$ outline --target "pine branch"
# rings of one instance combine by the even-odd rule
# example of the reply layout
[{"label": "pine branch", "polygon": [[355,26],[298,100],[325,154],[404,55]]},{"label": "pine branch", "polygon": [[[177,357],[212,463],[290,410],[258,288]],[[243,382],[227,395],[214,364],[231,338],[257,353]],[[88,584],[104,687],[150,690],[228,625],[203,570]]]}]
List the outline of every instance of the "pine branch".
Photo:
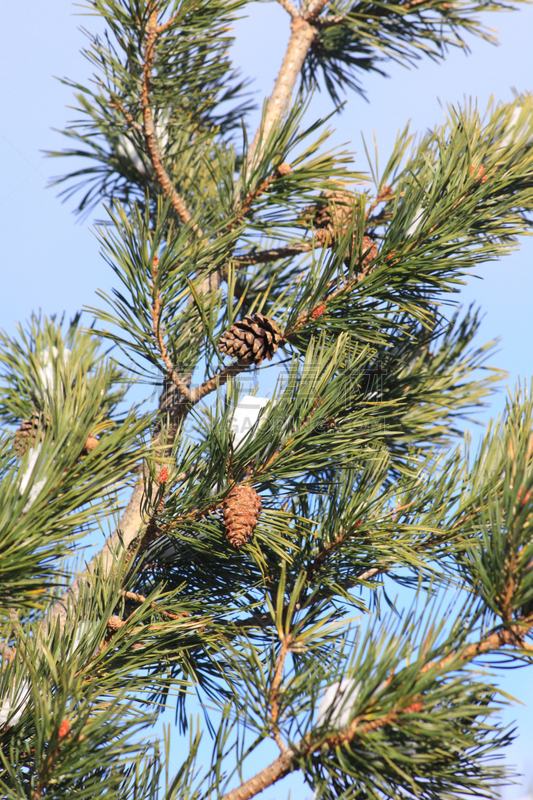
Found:
[{"label": "pine branch", "polygon": [[253,251],[249,254],[232,257],[238,267],[242,266],[253,265],[261,263],[269,263],[269,262],[292,257],[311,251],[315,245],[312,243],[303,243],[300,245],[276,248],[260,251]]},{"label": "pine branch", "polygon": [[[159,258],[154,256],[152,266],[152,327],[154,338],[162,360],[167,370],[168,375],[185,400],[187,404],[191,404],[191,393],[188,384],[176,370],[168,352],[164,339],[164,333],[161,322],[162,304],[158,284],[158,272]],[[186,413],[185,403],[183,404],[182,415]]]},{"label": "pine branch", "polygon": [[[416,713],[423,708],[423,702],[415,697],[410,697],[398,703],[383,716],[365,722],[366,714],[358,714],[341,732],[333,732],[326,736],[314,736],[311,732],[293,747],[285,749],[277,759],[250,779],[223,796],[221,800],[249,800],[284,777],[292,771],[300,760],[310,757],[313,753],[334,751],[339,747],[391,724],[406,714]],[[497,651],[505,646],[510,645],[533,653],[533,645],[524,642],[523,637],[533,626],[533,615],[520,625],[515,625],[510,628],[493,633],[478,642],[470,644],[460,651],[452,653],[440,661],[427,663],[420,670],[421,675],[436,666],[440,672],[459,663],[470,662],[480,654]],[[280,652],[277,666],[282,661]]]},{"label": "pine branch", "polygon": [[300,12],[293,4],[290,0],[278,0],[281,6],[289,13],[292,18],[296,18],[300,16]]},{"label": "pine branch", "polygon": [[43,625],[45,632],[55,626],[58,620],[60,632],[64,632],[70,614],[77,601],[85,583],[90,580],[97,570],[105,577],[111,575],[115,569],[120,553],[129,548],[138,534],[143,524],[141,510],[144,493],[144,481],[141,477],[136,483],[127,505],[121,517],[120,523],[106,541],[102,549],[91,560],[85,569],[78,575],[62,598],[53,604]]},{"label": "pine branch", "polygon": [[421,672],[425,672],[436,666],[441,670],[454,663],[472,661],[478,656],[487,653],[498,651],[507,646],[511,646],[527,652],[533,653],[533,644],[526,642],[524,637],[533,629],[533,614],[500,630],[494,631],[479,641],[467,645],[463,648],[450,654],[441,660],[424,665]]},{"label": "pine branch", "polygon": [[220,800],[249,800],[262,791],[275,783],[286,775],[291,771],[294,760],[297,754],[294,749],[289,748],[267,767],[237,788],[224,795]]},{"label": "pine branch", "polygon": [[[141,104],[143,115],[143,131],[146,145],[155,173],[163,191],[165,197],[169,197],[173,208],[178,216],[185,225],[191,221],[191,214],[187,208],[184,200],[177,191],[164,167],[157,139],[150,102],[152,79],[152,70],[155,57],[157,37],[169,26],[157,26],[157,0],[152,0],[147,29],[147,34],[144,52],[143,75],[141,98]],[[203,234],[196,224],[193,228],[200,238]]]},{"label": "pine branch", "polygon": [[315,21],[323,9],[327,4],[330,0],[312,0],[312,2],[308,3],[307,10],[305,17],[311,21]]},{"label": "pine branch", "polygon": [[293,90],[300,73],[308,51],[317,34],[317,29],[309,22],[299,15],[291,18],[291,34],[285,55],[279,72],[275,82],[274,89],[268,100],[265,116],[256,132],[243,167],[243,171],[260,158],[262,153],[256,153],[260,140],[265,143],[274,125],[282,119],[288,107]]},{"label": "pine branch", "polygon": [[279,716],[279,706],[280,690],[286,658],[291,649],[292,635],[288,634],[283,636],[280,651],[276,662],[270,694],[270,723],[271,733],[282,754],[288,749],[282,739],[278,724]]}]

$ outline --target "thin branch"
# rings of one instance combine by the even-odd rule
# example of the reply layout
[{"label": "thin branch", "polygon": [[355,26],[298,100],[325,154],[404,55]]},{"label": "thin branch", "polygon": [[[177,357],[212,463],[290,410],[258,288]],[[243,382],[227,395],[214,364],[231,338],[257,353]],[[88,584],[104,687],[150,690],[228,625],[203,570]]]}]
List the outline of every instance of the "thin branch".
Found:
[{"label": "thin branch", "polygon": [[152,268],[152,327],[155,341],[163,362],[167,370],[169,377],[188,403],[190,403],[190,390],[187,384],[175,369],[164,341],[164,333],[162,329],[161,322],[162,304],[159,291],[157,284],[159,258],[154,256]]},{"label": "thin branch", "polygon": [[283,639],[276,663],[270,694],[270,725],[272,736],[283,754],[288,748],[283,741],[280,733],[278,724],[279,718],[279,707],[280,689],[283,676],[284,666],[287,655],[290,651],[292,636],[288,633]]},{"label": "thin branch", "polygon": [[491,633],[481,640],[464,646],[463,648],[450,654],[439,661],[433,661],[423,666],[421,672],[425,672],[436,666],[441,669],[456,661],[463,662],[472,660],[482,654],[500,650],[506,646],[512,646],[533,653],[533,644],[525,642],[525,637],[533,627],[533,614],[506,627]]},{"label": "thin branch", "polygon": [[[308,5],[305,17],[307,19],[310,21],[315,21],[323,9],[327,4],[330,0],[312,0]],[[421,3],[424,0],[420,0]]]},{"label": "thin branch", "polygon": [[75,579],[72,584],[63,596],[53,604],[47,617],[43,624],[44,631],[53,628],[58,620],[61,633],[65,628],[68,620],[71,604],[77,600],[83,586],[95,573],[99,572],[104,576],[110,575],[116,567],[120,554],[127,550],[138,535],[143,525],[143,518],[141,512],[142,501],[144,494],[144,481],[141,476],[137,481],[118,525],[106,541],[103,547],[92,559],[86,567]]},{"label": "thin branch", "polygon": [[241,207],[238,213],[225,228],[228,231],[232,230],[247,214],[253,202],[267,190],[272,182],[277,178],[285,176],[291,172],[291,165],[283,161],[269,176],[268,175],[256,189],[249,192],[244,199],[241,200]]},{"label": "thin branch", "polygon": [[[128,123],[131,128],[139,132],[144,134],[144,130],[142,125],[137,122],[133,117],[124,107],[122,103],[118,97],[111,95],[110,100],[111,105],[119,111],[124,117]],[[101,87],[106,88],[103,83],[100,81]]]},{"label": "thin branch", "polygon": [[[256,158],[256,152],[261,139],[263,148],[274,125],[282,119],[289,105],[291,96],[309,49],[317,34],[317,29],[302,17],[298,16],[291,19],[291,34],[285,55],[272,92],[268,100],[264,118],[256,132],[243,167],[244,173]],[[257,157],[261,157],[260,151]]]},{"label": "thin branch", "polygon": [[389,724],[402,713],[408,713],[408,707],[403,709],[394,709],[381,718],[361,724],[364,715],[357,716],[344,731],[330,735],[326,739],[322,737],[313,739],[310,735],[303,738],[295,747],[286,749],[274,762],[240,786],[223,796],[221,800],[249,800],[257,794],[275,783],[294,769],[294,761],[298,758],[304,758],[309,756],[314,752],[334,749],[340,745],[348,742],[357,736],[362,736]]},{"label": "thin branch", "polygon": [[293,4],[290,0],[278,0],[279,4],[289,13],[292,18],[300,17],[300,12]]},{"label": "thin branch", "polygon": [[[191,615],[185,612],[178,614],[161,609],[158,603],[152,602],[149,607],[156,610],[165,618],[171,620],[180,620]],[[146,596],[129,591],[122,591],[121,596],[130,601],[140,604],[146,602]]]},{"label": "thin branch", "polygon": [[179,20],[182,15],[178,14],[173,15],[166,23],[163,23],[157,27],[157,31],[158,35],[159,35],[165,32],[174,24],[179,21]]},{"label": "thin branch", "polygon": [[164,335],[161,324],[162,304],[157,280],[158,276],[158,272],[159,258],[154,255],[152,265],[152,280],[151,284],[152,294],[152,327],[154,338],[162,359],[169,373],[173,371],[173,365],[164,341]]},{"label": "thin branch", "polygon": [[346,530],[341,532],[334,540],[325,546],[311,562],[307,569],[306,579],[310,580],[314,574],[328,557],[332,553],[339,549],[340,546],[352,536],[356,534],[358,529],[363,522],[359,520]]},{"label": "thin branch", "polygon": [[291,246],[258,251],[243,255],[234,257],[233,260],[238,267],[243,266],[270,262],[299,255],[311,251],[315,245],[312,241],[298,245]]},{"label": "thin branch", "polygon": [[[143,75],[141,97],[141,104],[144,124],[143,131],[146,145],[155,173],[163,191],[165,197],[169,197],[173,208],[178,216],[184,224],[189,223],[192,217],[186,206],[184,199],[179,195],[163,165],[161,153],[158,143],[150,103],[152,80],[152,69],[155,56],[155,48],[157,37],[161,31],[157,24],[157,13],[154,9],[150,14],[148,25],[148,30],[144,52]],[[197,225],[192,227],[200,238],[203,234]]]},{"label": "thin branch", "polygon": [[318,25],[322,29],[336,25],[337,25],[345,21],[348,18],[344,15],[331,15],[324,17],[320,17],[316,19],[314,24]]},{"label": "thin branch", "polygon": [[358,585],[362,581],[366,581],[373,577],[377,575],[386,573],[391,567],[391,565],[387,565],[380,567],[372,567],[361,573],[354,579],[353,586]]},{"label": "thin branch", "polygon": [[377,194],[374,200],[371,204],[368,210],[365,215],[365,222],[367,222],[378,205],[386,200],[390,200],[394,199],[395,195],[394,195],[391,187],[384,185],[380,191]]},{"label": "thin branch", "polygon": [[222,797],[221,800],[249,800],[257,794],[275,783],[289,773],[292,769],[293,760],[296,754],[294,750],[289,748],[267,767],[240,786],[231,791]]},{"label": "thin branch", "polygon": [[226,383],[231,378],[250,367],[250,363],[244,363],[239,361],[226,367],[218,373],[213,376],[203,384],[190,391],[190,403],[193,405],[197,403],[208,394]]}]

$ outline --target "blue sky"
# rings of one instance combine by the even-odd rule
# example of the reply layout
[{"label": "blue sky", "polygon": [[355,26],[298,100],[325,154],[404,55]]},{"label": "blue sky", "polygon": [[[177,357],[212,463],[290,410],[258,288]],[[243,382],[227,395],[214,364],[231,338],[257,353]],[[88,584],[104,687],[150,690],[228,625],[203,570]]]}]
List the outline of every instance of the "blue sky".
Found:
[{"label": "blue sky", "polygon": [[[72,314],[85,304],[95,304],[95,289],[110,290],[113,276],[100,257],[90,221],[79,224],[72,215],[72,203],[61,204],[53,190],[44,189],[49,178],[67,168],[62,162],[44,158],[41,150],[62,148],[62,137],[52,128],[61,128],[76,115],[65,106],[73,103],[72,92],[52,76],[65,76],[85,82],[91,68],[78,52],[85,39],[77,29],[80,23],[94,30],[95,19],[72,16],[77,10],[69,0],[44,3],[33,0],[2,4],[3,35],[0,56],[2,80],[0,87],[2,118],[0,125],[1,180],[0,185],[1,267],[0,326],[12,334],[18,321],[25,321],[33,310]],[[352,93],[342,114],[333,122],[338,128],[332,142],[346,144],[356,153],[356,166],[364,168],[361,131],[369,143],[375,134],[382,163],[386,161],[398,130],[411,120],[413,130],[421,132],[444,121],[443,105],[460,102],[466,97],[477,97],[482,109],[493,94],[496,100],[512,100],[512,90],[533,91],[533,5],[512,13],[484,15],[485,24],[498,30],[499,48],[474,38],[469,40],[472,52],[468,57],[456,50],[440,65],[424,60],[416,71],[389,64],[390,79],[368,75],[364,82],[369,103]],[[501,262],[483,266],[462,292],[461,303],[477,301],[486,314],[480,333],[483,340],[501,336],[501,344],[492,364],[508,371],[511,386],[521,376],[533,376],[531,345],[533,338],[533,241],[525,238],[520,250]],[[258,102],[271,89],[289,34],[287,14],[275,3],[250,3],[248,17],[235,24],[237,40],[233,56],[245,75],[253,76]],[[506,756],[525,776],[522,784],[504,791],[505,800],[519,800],[533,784],[533,674],[530,669],[505,673],[500,685],[523,702],[506,711],[505,720],[518,722],[520,736]],[[324,116],[333,109],[327,94],[317,94],[312,102],[309,115]],[[495,415],[502,406],[503,393],[488,412]]]}]

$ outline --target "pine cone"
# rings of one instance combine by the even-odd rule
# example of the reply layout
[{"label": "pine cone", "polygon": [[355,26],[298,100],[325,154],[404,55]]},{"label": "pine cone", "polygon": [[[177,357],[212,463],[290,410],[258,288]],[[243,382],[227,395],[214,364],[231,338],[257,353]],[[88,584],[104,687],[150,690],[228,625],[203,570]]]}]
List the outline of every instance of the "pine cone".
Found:
[{"label": "pine cone", "polygon": [[343,229],[352,221],[356,199],[353,194],[345,190],[335,191],[330,191],[326,192],[315,208],[314,221],[315,228],[320,229],[329,229],[332,233]]},{"label": "pine cone", "polygon": [[364,268],[368,267],[373,260],[377,257],[379,251],[377,246],[373,240],[369,236],[365,235],[362,242],[362,250],[363,256],[362,261],[362,265]]},{"label": "pine cone", "polygon": [[262,508],[261,498],[252,487],[244,485],[237,485],[228,495],[223,504],[223,515],[226,528],[226,538],[233,547],[240,548],[251,539]]},{"label": "pine cone", "polygon": [[[327,246],[334,249],[350,225],[357,216],[356,198],[353,194],[345,190],[325,192],[319,199],[316,205],[306,208],[300,219],[303,225],[313,226],[315,230],[314,238],[317,245],[321,247]],[[365,270],[378,254],[378,248],[374,242],[369,236],[365,235],[362,242],[363,257],[359,265]],[[357,245],[357,236],[354,230],[353,239],[347,255],[346,264],[350,263],[351,249]]]},{"label": "pine cone", "polygon": [[22,420],[20,426],[15,433],[13,447],[18,456],[24,455],[28,449],[33,447],[37,443],[41,441],[44,431],[45,425],[45,421],[42,413],[36,411],[27,419]]},{"label": "pine cone", "polygon": [[260,365],[265,358],[271,360],[277,349],[282,339],[282,333],[275,321],[260,313],[254,313],[233,324],[230,329],[221,336],[218,345],[220,351],[230,356],[236,357],[240,362],[245,363]]}]

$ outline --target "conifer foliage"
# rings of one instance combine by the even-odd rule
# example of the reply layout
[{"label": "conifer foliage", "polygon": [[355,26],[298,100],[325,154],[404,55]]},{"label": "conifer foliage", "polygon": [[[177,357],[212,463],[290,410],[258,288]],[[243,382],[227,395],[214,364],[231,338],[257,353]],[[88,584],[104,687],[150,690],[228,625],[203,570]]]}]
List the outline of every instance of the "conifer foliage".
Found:
[{"label": "conifer foliage", "polygon": [[[486,364],[492,347],[472,345],[480,322],[475,308],[445,316],[441,305],[469,271],[506,254],[529,227],[533,208],[533,99],[523,95],[480,114],[474,103],[449,108],[446,123],[415,140],[406,128],[382,172],[328,148],[326,121],[308,119],[307,94],[322,87],[337,101],[390,59],[412,63],[425,56],[441,59],[450,47],[466,48],[472,34],[490,38],[478,15],[508,6],[491,0],[416,0],[408,2],[281,0],[291,30],[287,51],[257,131],[250,131],[246,85],[231,63],[232,23],[245,9],[244,0],[87,0],[88,11],[105,19],[106,35],[87,34],[91,80],[75,85],[79,117],[64,131],[71,147],[55,156],[76,156],[76,168],[57,180],[65,197],[76,196],[81,216],[99,208],[102,255],[116,275],[117,289],[70,323],[36,316],[13,337],[1,335],[0,547],[0,795],[7,798],[137,798],[249,800],[299,770],[309,798],[490,797],[505,776],[495,755],[511,738],[495,716],[501,698],[480,664],[516,666],[532,660],[533,646],[533,396],[521,386],[471,454],[460,440],[462,420],[485,403],[500,375]],[[155,380],[160,394],[157,408],[130,400],[130,390]],[[175,728],[159,741],[153,729],[164,706],[175,709]],[[247,394],[252,378],[261,387],[277,374],[268,402]],[[90,562],[82,547],[100,543]],[[235,432],[243,414],[251,426]]]}]

